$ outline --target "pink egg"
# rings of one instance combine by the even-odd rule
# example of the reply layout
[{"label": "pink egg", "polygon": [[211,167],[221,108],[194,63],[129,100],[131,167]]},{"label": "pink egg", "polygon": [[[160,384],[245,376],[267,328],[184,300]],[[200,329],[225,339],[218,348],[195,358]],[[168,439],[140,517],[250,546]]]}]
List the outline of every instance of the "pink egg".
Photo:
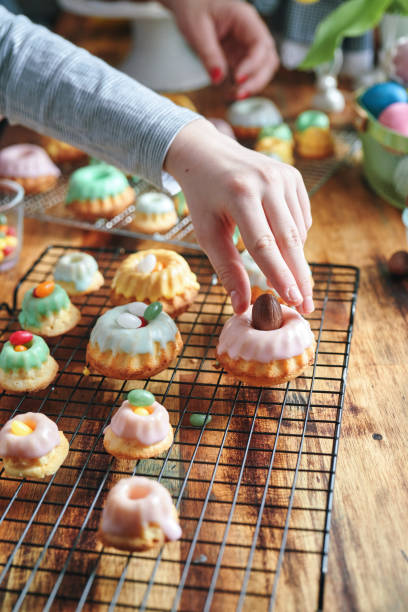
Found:
[{"label": "pink egg", "polygon": [[403,135],[408,136],[408,103],[402,102],[397,102],[390,105],[382,111],[379,117],[379,121],[385,126]]}]

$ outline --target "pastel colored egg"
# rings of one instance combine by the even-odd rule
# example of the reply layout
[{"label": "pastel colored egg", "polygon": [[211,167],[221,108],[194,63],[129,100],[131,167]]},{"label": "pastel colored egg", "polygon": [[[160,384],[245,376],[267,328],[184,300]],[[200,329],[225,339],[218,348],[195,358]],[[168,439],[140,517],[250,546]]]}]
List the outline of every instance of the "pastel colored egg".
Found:
[{"label": "pastel colored egg", "polygon": [[407,92],[403,86],[394,82],[387,82],[385,83],[379,83],[371,87],[365,92],[361,98],[361,102],[368,111],[376,117],[379,117],[383,110],[392,104],[398,102],[408,102],[408,96]]},{"label": "pastel colored egg", "polygon": [[128,312],[139,317],[143,316],[147,306],[145,303],[141,302],[133,302],[129,304],[128,303],[127,308]]},{"label": "pastel colored egg", "polygon": [[30,434],[34,431],[33,430],[29,425],[20,420],[13,420],[11,424],[11,431],[14,435],[19,436],[25,436]]},{"label": "pastel colored egg", "polygon": [[128,393],[127,400],[132,406],[141,407],[151,406],[155,400],[154,395],[150,392],[146,390],[140,389],[134,389]]},{"label": "pastel colored egg", "polygon": [[408,137],[408,103],[402,102],[397,102],[392,104],[382,111],[379,117],[379,122],[394,131]]},{"label": "pastel colored egg", "polygon": [[17,352],[23,352],[27,350],[27,347],[23,345],[18,345],[14,346],[14,351]]},{"label": "pastel colored egg", "polygon": [[189,418],[190,424],[194,427],[201,427],[210,423],[212,419],[212,416],[201,413],[192,413]]},{"label": "pastel colored egg", "polygon": [[139,317],[128,312],[123,312],[117,317],[116,321],[119,326],[126,329],[137,329],[142,326],[142,322]]},{"label": "pastel colored egg", "polygon": [[45,281],[41,283],[35,288],[33,293],[34,297],[39,298],[43,298],[48,296],[54,291],[55,285],[54,281],[49,280],[51,281]]},{"label": "pastel colored egg", "polygon": [[150,414],[150,413],[146,408],[140,407],[136,407],[132,409],[134,413],[140,416],[149,416]]},{"label": "pastel colored egg", "polygon": [[33,339],[33,334],[30,332],[23,330],[19,330],[15,332],[14,332],[10,335],[9,340],[12,345],[23,345],[29,342]]}]

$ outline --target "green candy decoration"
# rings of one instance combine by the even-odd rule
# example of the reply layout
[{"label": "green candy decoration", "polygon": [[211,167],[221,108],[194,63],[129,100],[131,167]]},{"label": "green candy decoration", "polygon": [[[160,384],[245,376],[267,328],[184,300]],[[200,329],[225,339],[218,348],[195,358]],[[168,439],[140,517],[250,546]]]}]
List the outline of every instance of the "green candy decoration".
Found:
[{"label": "green candy decoration", "polygon": [[202,427],[210,423],[212,419],[212,417],[210,414],[208,415],[200,413],[194,413],[190,415],[189,420],[191,425],[195,427]]},{"label": "green candy decoration", "polygon": [[150,392],[146,390],[138,389],[134,389],[128,393],[127,398],[128,402],[133,406],[138,407],[143,407],[150,406],[154,403],[155,399],[154,395]]},{"label": "green candy decoration", "polygon": [[274,126],[265,126],[261,131],[258,137],[258,141],[264,138],[273,137],[282,140],[287,141],[291,141],[293,137],[290,129],[288,125],[284,123]]},{"label": "green candy decoration", "polygon": [[0,214],[0,225],[7,225],[7,219],[6,215],[2,214]]},{"label": "green candy decoration", "polygon": [[162,312],[163,308],[161,302],[152,302],[146,309],[143,315],[143,316],[146,320],[150,322],[154,320]]}]

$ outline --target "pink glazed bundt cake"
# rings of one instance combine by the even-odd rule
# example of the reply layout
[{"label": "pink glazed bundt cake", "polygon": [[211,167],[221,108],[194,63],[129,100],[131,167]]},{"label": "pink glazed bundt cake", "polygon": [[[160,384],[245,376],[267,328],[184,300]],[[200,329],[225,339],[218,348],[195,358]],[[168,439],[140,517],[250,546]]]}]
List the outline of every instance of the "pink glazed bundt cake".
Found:
[{"label": "pink glazed bundt cake", "polygon": [[62,431],[59,431],[57,425],[44,414],[28,412],[17,416],[5,423],[0,432],[0,455],[3,460],[4,470],[8,476],[22,478],[42,478],[54,474],[62,464],[67,456],[69,449],[69,444]]},{"label": "pink glazed bundt cake", "polygon": [[42,193],[48,191],[54,187],[61,173],[57,166],[52,162],[46,151],[37,145],[29,144],[16,144],[0,150],[0,178],[4,178],[12,180],[20,184],[24,189],[27,194],[33,194]]},{"label": "pink glazed bundt cake", "polygon": [[272,386],[282,384],[299,376],[307,366],[313,363],[316,343],[309,324],[296,310],[280,304],[272,294],[262,294],[246,312],[240,315],[233,315],[226,323],[221,333],[217,347],[217,355],[218,361],[225,371],[246,384]]},{"label": "pink glazed bundt cake", "polygon": [[110,424],[104,430],[104,447],[107,452],[119,459],[128,459],[133,460],[150,458],[159,455],[171,446],[173,439],[173,431],[169,421],[169,415],[167,411],[148,390],[134,389],[128,393],[127,397],[113,417]]},{"label": "pink glazed bundt cake", "polygon": [[165,542],[178,540],[182,534],[178,519],[177,511],[168,490],[161,484],[151,479],[140,476],[121,479],[110,491],[105,502],[98,533],[98,537],[104,545],[127,551],[145,551],[157,546],[162,546]]}]

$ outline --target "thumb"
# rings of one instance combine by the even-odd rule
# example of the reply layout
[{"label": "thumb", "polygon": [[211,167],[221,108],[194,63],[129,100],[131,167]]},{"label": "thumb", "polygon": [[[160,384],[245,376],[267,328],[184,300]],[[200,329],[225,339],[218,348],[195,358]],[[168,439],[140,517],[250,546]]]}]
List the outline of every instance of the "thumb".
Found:
[{"label": "thumb", "polygon": [[222,82],[226,76],[228,71],[228,66],[227,61],[219,41],[214,21],[209,15],[204,13],[199,15],[194,22],[190,21],[186,23],[180,24],[182,29],[183,33],[198,55],[203,63],[213,83],[217,84]]}]

